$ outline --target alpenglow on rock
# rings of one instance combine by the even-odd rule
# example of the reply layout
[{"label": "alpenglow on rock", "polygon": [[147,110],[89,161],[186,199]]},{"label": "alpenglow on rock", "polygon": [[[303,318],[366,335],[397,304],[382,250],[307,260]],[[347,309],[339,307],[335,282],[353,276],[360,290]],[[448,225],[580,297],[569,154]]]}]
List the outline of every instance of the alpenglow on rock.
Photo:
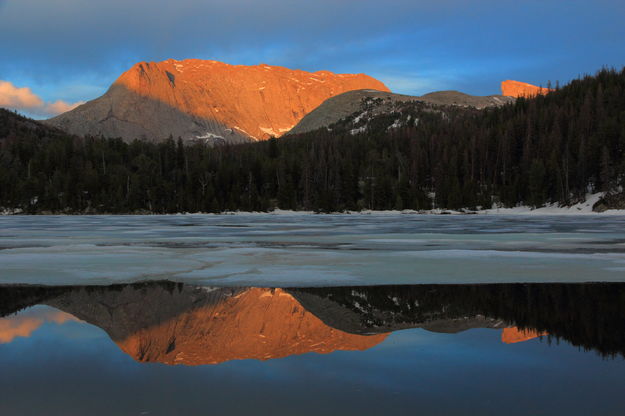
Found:
[{"label": "alpenglow on rock", "polygon": [[228,142],[234,143],[279,137],[291,129],[307,114],[329,98],[348,91],[362,89],[389,90],[383,83],[364,74],[336,74],[327,71],[309,72],[262,64],[255,66],[231,65],[219,62],[193,59],[179,61],[170,59],[162,62],[140,62],[120,76],[104,95],[73,110],[50,119],[47,123],[74,134],[134,139],[161,140],[171,136],[189,141]]},{"label": "alpenglow on rock", "polygon": [[519,98],[520,97],[530,98],[539,95],[543,95],[548,93],[553,90],[551,89],[535,86],[531,84],[510,80],[506,80],[501,83],[502,96]]}]

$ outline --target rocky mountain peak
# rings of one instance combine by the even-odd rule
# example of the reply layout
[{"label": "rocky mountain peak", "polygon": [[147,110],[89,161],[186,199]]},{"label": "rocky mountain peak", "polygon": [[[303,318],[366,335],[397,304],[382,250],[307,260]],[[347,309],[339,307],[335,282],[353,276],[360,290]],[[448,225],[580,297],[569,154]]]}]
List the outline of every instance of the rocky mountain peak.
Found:
[{"label": "rocky mountain peak", "polygon": [[389,91],[384,84],[364,74],[337,74],[327,71],[308,72],[263,64],[252,66],[226,64],[218,61],[193,59],[179,60],[170,59],[162,62],[139,62],[119,77],[105,95],[71,111],[51,119],[49,123],[74,133],[120,137],[130,140],[135,138],[162,139],[171,135],[185,139],[221,139],[228,142],[251,140],[263,140],[284,135],[307,114],[329,98],[348,91],[366,88]]},{"label": "rocky mountain peak", "polygon": [[511,80],[505,80],[501,84],[502,95],[505,96],[518,98],[519,97],[524,97],[528,98],[539,95],[543,95],[549,93],[552,89],[545,88],[522,82]]}]

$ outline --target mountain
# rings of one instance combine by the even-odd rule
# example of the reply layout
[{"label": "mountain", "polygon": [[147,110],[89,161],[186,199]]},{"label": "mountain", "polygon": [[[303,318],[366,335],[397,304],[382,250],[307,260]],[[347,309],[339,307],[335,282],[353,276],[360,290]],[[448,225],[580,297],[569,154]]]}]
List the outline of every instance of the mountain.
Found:
[{"label": "mountain", "polygon": [[503,329],[506,325],[505,321],[462,308],[436,297],[437,293],[433,293],[430,286],[424,285],[423,290],[418,286],[404,286],[352,287],[288,289],[301,305],[331,327],[351,333],[364,335],[385,334],[399,330],[415,328],[421,328],[431,332],[444,333],[456,333],[475,328]]},{"label": "mountain", "polygon": [[104,95],[47,121],[49,125],[55,126],[74,134],[122,138],[126,140],[139,139],[158,140],[171,136],[189,140],[237,143],[278,137],[288,131],[306,115],[328,98],[347,91],[366,88],[389,91],[383,83],[363,74],[336,74],[326,71],[308,72],[261,64],[256,66],[231,65],[219,62],[193,59],[179,61],[170,59],[162,62],[139,62],[119,77]]},{"label": "mountain", "polygon": [[[19,322],[7,322],[10,316],[27,307],[39,304],[47,305],[104,330],[121,349],[138,361],[193,365],[215,363],[236,359],[269,359],[310,352],[323,353],[339,350],[364,350],[383,342],[390,332],[411,328],[418,328],[441,333],[454,333],[473,328],[502,329],[501,340],[505,343],[520,342],[544,335],[607,355],[625,354],[625,334],[620,330],[625,314],[625,285],[618,283],[572,284],[405,285],[297,288],[235,288],[201,287],[169,282],[146,282],[105,286],[0,286],[0,326],[4,325],[6,338],[20,336]],[[47,320],[64,321],[72,318],[67,315],[50,314]],[[24,335],[36,327],[36,322],[22,322]]]},{"label": "mountain", "polygon": [[308,114],[288,133],[289,135],[305,133],[329,126],[355,113],[360,113],[362,117],[371,118],[383,114],[395,112],[402,103],[415,102],[427,103],[434,107],[441,106],[469,107],[479,109],[498,106],[515,101],[512,97],[494,96],[474,96],[455,91],[443,91],[430,93],[422,96],[413,96],[397,94],[388,92],[367,89],[347,92],[328,99]]},{"label": "mountain", "polygon": [[246,359],[265,360],[313,352],[324,354],[339,350],[366,350],[382,342],[388,334],[365,335],[353,334],[330,327],[304,308],[292,295],[281,289],[248,288],[240,289],[177,286],[157,283],[153,284],[119,286],[116,290],[104,288],[71,290],[64,294],[48,299],[45,303],[105,330],[120,349],[138,361],[190,365],[215,364],[231,360]]},{"label": "mountain", "polygon": [[528,98],[549,93],[553,89],[544,88],[521,82],[512,80],[505,80],[501,84],[502,95],[508,97],[516,97],[514,98],[523,97]]},{"label": "mountain", "polygon": [[501,339],[506,344],[525,341],[542,336],[563,340],[587,350],[593,349],[604,356],[625,355],[625,333],[619,330],[625,315],[625,285],[618,283],[580,284],[557,284],[553,284],[403,285],[289,289],[290,293],[309,311],[334,328],[352,333],[367,334],[385,333],[408,328],[422,328],[429,331],[443,333],[454,333],[473,328],[502,328]]}]

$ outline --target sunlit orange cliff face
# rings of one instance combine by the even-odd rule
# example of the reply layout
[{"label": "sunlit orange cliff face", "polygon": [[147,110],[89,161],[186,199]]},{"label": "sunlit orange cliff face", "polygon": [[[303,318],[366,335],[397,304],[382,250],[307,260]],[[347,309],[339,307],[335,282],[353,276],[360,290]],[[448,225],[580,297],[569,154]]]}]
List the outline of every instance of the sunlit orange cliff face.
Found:
[{"label": "sunlit orange cliff face", "polygon": [[502,96],[519,97],[524,97],[528,98],[539,95],[543,95],[548,93],[553,90],[547,88],[543,88],[526,83],[510,80],[501,82]]},{"label": "sunlit orange cliff face", "polygon": [[215,364],[236,359],[253,359],[266,360],[311,352],[328,353],[338,350],[365,350],[382,342],[388,334],[366,335],[351,334],[329,327],[311,313],[306,311],[293,296],[280,289],[269,289],[251,288],[216,303],[187,311],[164,323],[137,331],[124,339],[115,341],[122,350],[138,361],[191,365]]},{"label": "sunlit orange cliff face", "polygon": [[547,335],[547,332],[539,332],[534,330],[528,329],[520,329],[516,327],[503,328],[501,339],[503,343],[509,344],[514,343],[523,342],[539,337]]},{"label": "sunlit orange cliff face", "polygon": [[202,118],[215,120],[243,135],[259,140],[280,136],[287,132],[307,114],[329,98],[348,91],[362,89],[389,90],[383,83],[364,74],[336,74],[326,71],[308,72],[261,64],[256,66],[231,65],[215,61],[190,59],[181,61],[169,60],[161,62],[143,62],[136,64],[116,81],[114,85],[121,85],[142,96],[157,100],[181,111]]}]

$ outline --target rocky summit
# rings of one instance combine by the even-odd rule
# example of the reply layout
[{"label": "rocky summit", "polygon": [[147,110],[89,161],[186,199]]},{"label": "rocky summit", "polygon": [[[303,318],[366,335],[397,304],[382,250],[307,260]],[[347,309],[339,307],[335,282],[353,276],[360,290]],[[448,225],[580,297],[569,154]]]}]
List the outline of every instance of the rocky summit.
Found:
[{"label": "rocky summit", "polygon": [[260,140],[281,136],[292,128],[307,114],[329,98],[348,91],[362,89],[389,90],[382,82],[364,74],[336,74],[327,71],[309,72],[262,64],[255,66],[231,65],[215,61],[197,60],[170,60],[160,62],[140,62],[120,76],[104,95],[46,122],[74,134],[122,138],[126,140],[138,139],[159,140],[171,136],[180,137],[186,141],[229,142],[233,143]]},{"label": "rocky summit", "polygon": [[522,82],[511,80],[506,80],[501,83],[502,96],[513,97],[517,98],[520,97],[530,98],[539,95],[543,95],[549,93],[552,89],[545,88]]}]

